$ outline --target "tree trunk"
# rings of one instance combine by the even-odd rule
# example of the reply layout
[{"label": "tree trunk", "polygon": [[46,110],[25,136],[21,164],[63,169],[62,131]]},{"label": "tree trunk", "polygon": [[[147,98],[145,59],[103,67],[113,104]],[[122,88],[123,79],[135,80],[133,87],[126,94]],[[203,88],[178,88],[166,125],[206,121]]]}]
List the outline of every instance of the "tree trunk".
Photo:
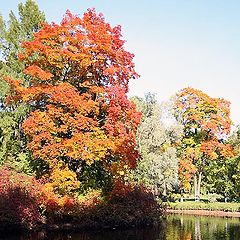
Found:
[{"label": "tree trunk", "polygon": [[201,240],[202,239],[201,236],[201,229],[200,220],[199,219],[195,221],[195,240]]},{"label": "tree trunk", "polygon": [[194,198],[196,202],[197,200],[197,176],[198,175],[194,174]]},{"label": "tree trunk", "polygon": [[199,202],[200,199],[200,193],[201,185],[202,171],[200,171],[199,174],[199,176],[197,188],[197,196]]}]

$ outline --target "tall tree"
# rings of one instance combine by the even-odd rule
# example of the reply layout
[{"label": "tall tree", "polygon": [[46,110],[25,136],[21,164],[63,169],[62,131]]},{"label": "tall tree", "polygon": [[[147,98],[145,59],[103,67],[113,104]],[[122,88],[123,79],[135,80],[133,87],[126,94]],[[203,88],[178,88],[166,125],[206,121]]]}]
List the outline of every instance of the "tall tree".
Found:
[{"label": "tall tree", "polygon": [[175,122],[168,126],[164,121],[164,115],[166,115],[166,111],[170,111],[170,104],[160,105],[157,102],[154,94],[148,93],[144,99],[137,97],[132,98],[136,105],[138,110],[143,114],[141,123],[138,128],[137,136],[138,148],[142,158],[139,162],[134,174],[137,178],[137,180],[152,188],[156,193],[160,193],[165,195],[177,185],[178,159],[176,153],[176,144],[181,136],[181,126]]},{"label": "tall tree", "polygon": [[3,60],[2,62],[3,66],[10,68],[12,72],[13,71],[20,74],[24,67],[22,63],[18,60],[17,56],[21,49],[21,42],[26,41],[32,40],[34,33],[38,32],[41,27],[41,23],[45,22],[45,17],[44,13],[39,10],[38,6],[34,0],[26,0],[26,4],[20,3],[18,6],[18,13],[19,17],[17,17],[11,10],[9,16],[9,20],[6,24],[1,15],[0,20],[0,49]]},{"label": "tall tree", "polygon": [[28,81],[28,78],[24,78],[22,71],[24,67],[24,63],[19,60],[17,56],[21,49],[21,41],[30,41],[33,37],[33,34],[41,28],[41,22],[45,21],[44,13],[40,11],[35,1],[31,0],[27,0],[25,4],[21,3],[18,6],[18,17],[11,11],[9,15],[9,20],[7,23],[0,15],[0,53],[1,57],[0,66],[0,164],[8,164],[12,167],[19,170],[28,171],[27,164],[27,152],[25,146],[25,139],[22,134],[20,126],[26,115],[27,110],[25,105],[21,103],[6,106],[6,95],[9,87],[4,78],[7,74],[13,77],[21,77],[27,85]]},{"label": "tall tree", "polygon": [[204,167],[209,161],[216,160],[220,157],[227,157],[233,155],[230,145],[224,143],[224,139],[230,134],[230,128],[231,126],[229,102],[223,99],[217,98],[212,98],[201,91],[191,88],[185,88],[177,93],[175,100],[175,115],[178,121],[182,123],[184,127],[184,134],[180,150],[180,158],[179,175],[183,185],[183,188],[189,187],[189,183],[193,176],[194,180],[194,190],[196,199],[200,197],[200,189],[202,176]]},{"label": "tall tree", "polygon": [[29,148],[32,152],[34,160],[40,159],[46,162],[49,168],[49,175],[47,179],[58,192],[63,188],[57,185],[58,178],[67,179],[70,185],[77,180],[81,180],[84,169],[98,161],[111,176],[115,186],[124,185],[124,175],[126,169],[135,167],[138,153],[135,149],[136,141],[135,136],[140,117],[133,104],[127,99],[128,84],[129,80],[138,76],[134,69],[133,55],[124,49],[124,42],[121,38],[121,26],[112,27],[106,22],[102,14],[98,14],[91,8],[81,17],[73,15],[68,11],[60,24],[44,24],[42,29],[35,35],[34,40],[23,44],[24,49],[18,58],[26,64],[24,75],[30,79],[30,84],[25,87],[22,80],[14,80],[8,76],[7,80],[11,86],[11,92],[9,96],[9,102],[23,101],[31,107],[31,115],[24,121],[23,128],[29,139]]}]

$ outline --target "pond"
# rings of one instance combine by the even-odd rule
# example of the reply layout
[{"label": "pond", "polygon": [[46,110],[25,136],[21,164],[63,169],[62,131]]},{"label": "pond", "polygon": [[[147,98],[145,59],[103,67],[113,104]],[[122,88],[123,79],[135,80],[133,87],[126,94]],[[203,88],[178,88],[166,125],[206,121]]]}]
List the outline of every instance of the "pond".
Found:
[{"label": "pond", "polygon": [[134,228],[126,230],[109,230],[98,232],[89,231],[87,232],[60,232],[42,232],[31,234],[17,234],[5,236],[0,236],[0,240],[43,240],[47,239],[54,240],[221,240],[225,239],[230,240],[240,240],[240,219],[236,218],[224,218],[199,216],[181,215],[170,215],[161,220],[159,226],[151,227],[147,227],[139,229]]}]

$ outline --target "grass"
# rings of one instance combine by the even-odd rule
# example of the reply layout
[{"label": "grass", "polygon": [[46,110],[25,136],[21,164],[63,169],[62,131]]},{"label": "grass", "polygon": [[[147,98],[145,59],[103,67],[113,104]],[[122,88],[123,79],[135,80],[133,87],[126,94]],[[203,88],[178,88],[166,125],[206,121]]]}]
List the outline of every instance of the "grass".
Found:
[{"label": "grass", "polygon": [[203,210],[218,211],[235,212],[239,212],[240,210],[240,203],[234,203],[216,202],[212,203],[202,202],[192,202],[188,201],[186,202],[182,202],[170,203],[168,208],[172,209],[181,210]]}]

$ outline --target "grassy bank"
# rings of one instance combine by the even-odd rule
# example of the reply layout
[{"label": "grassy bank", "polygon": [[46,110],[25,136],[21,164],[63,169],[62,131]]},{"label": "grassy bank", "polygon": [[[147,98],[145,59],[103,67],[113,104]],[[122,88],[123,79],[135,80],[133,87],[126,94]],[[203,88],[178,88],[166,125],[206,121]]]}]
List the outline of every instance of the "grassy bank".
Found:
[{"label": "grassy bank", "polygon": [[239,212],[240,210],[240,203],[234,203],[216,202],[212,203],[200,202],[192,202],[188,201],[186,202],[180,202],[170,203],[168,207],[169,209],[180,210],[201,210],[216,211],[235,212]]}]

